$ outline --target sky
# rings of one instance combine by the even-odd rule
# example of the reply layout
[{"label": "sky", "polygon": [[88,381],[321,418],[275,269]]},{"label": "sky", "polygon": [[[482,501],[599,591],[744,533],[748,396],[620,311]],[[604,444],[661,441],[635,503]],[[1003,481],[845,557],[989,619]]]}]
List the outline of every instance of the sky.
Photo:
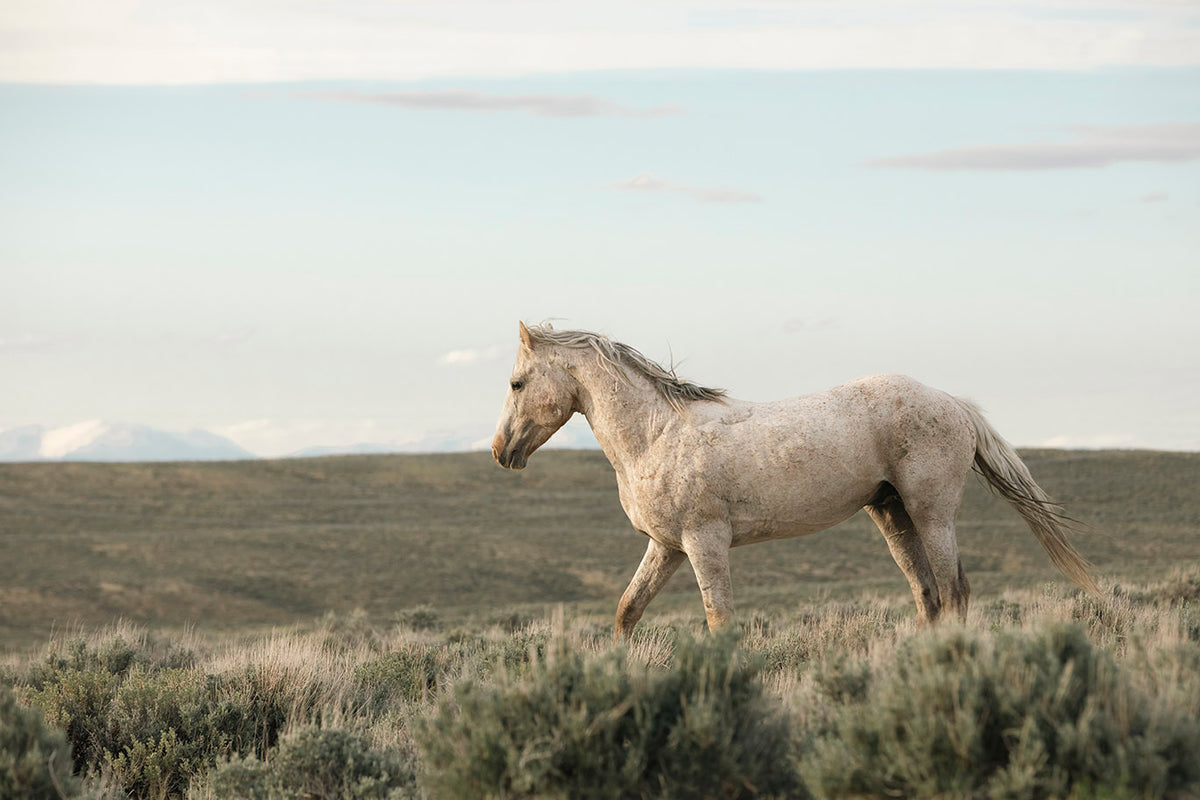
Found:
[{"label": "sky", "polygon": [[[0,18],[0,429],[104,420],[216,432],[265,457],[313,446],[376,442],[405,449],[480,446],[491,438],[517,345],[517,320],[600,331],[677,367],[680,375],[751,401],[817,391],[864,374],[898,371],[980,404],[1003,435],[1019,446],[1200,448],[1200,8],[1193,2],[737,2],[541,3],[48,0],[5,3]],[[578,419],[555,438],[563,446],[593,441]]]}]

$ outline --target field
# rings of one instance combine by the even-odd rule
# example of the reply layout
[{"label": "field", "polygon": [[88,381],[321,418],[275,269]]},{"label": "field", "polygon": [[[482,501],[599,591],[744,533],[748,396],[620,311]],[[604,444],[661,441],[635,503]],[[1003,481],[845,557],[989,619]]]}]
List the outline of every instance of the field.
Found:
[{"label": "field", "polygon": [[[58,774],[66,795],[160,797],[759,796],[1194,797],[1200,786],[1192,754],[1200,743],[1200,453],[1024,451],[1034,477],[1082,523],[1075,544],[1095,565],[1103,596],[1085,597],[1059,578],[1015,512],[972,480],[959,519],[959,539],[974,597],[968,625],[916,630],[906,582],[864,514],[820,535],[738,549],[732,562],[741,642],[702,637],[703,613],[691,573],[684,568],[651,606],[630,648],[611,649],[612,613],[645,545],[621,514],[610,468],[599,452],[540,452],[524,473],[501,472],[484,454],[358,457],[207,464],[0,464],[0,643],[7,654],[0,716],[44,738],[43,757],[65,729],[79,775]],[[711,775],[662,761],[668,749],[714,766]],[[720,733],[772,734],[750,753]],[[895,720],[932,726],[920,737],[898,736]],[[932,713],[947,690],[960,701]],[[867,757],[885,752],[888,770]],[[918,737],[937,752],[914,749]]]},{"label": "field", "polygon": [[[40,643],[55,629],[127,618],[161,629],[194,626],[201,632],[241,632],[306,622],[327,612],[361,611],[383,622],[412,605],[433,605],[446,619],[467,619],[483,611],[512,606],[541,612],[547,604],[564,602],[609,615],[644,551],[644,539],[631,529],[618,503],[612,470],[599,451],[546,451],[519,474],[498,469],[486,454],[378,456],[205,464],[0,464],[0,645],[10,651]],[[1023,453],[1035,476],[1085,527],[1075,541],[1103,578],[1131,580],[1158,579],[1172,566],[1200,561],[1200,454],[1125,452],[1034,451]],[[874,527],[862,512],[839,527],[810,537],[755,545],[733,553],[735,598],[742,610],[781,611],[818,598],[905,597],[908,587]],[[977,599],[1059,578],[1019,517],[972,478],[958,520],[963,562]],[[701,609],[693,577],[685,566],[647,613]]]}]

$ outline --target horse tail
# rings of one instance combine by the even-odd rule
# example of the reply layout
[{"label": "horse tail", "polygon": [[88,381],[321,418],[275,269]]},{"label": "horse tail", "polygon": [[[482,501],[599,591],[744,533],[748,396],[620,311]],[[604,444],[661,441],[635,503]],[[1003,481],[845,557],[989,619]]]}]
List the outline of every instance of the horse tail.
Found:
[{"label": "horse tail", "polygon": [[977,441],[974,468],[1001,497],[1008,501],[1027,523],[1057,568],[1079,586],[1092,593],[1098,592],[1098,587],[1089,573],[1089,564],[1068,541],[1065,530],[1072,522],[1036,483],[1013,447],[999,435],[973,403],[963,399],[958,399],[975,430]]}]

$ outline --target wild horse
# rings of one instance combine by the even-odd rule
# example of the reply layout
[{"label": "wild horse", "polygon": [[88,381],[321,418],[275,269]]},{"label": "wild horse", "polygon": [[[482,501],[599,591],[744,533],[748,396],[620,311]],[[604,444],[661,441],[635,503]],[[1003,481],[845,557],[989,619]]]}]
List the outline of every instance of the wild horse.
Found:
[{"label": "wild horse", "polygon": [[520,324],[520,346],[491,451],[500,466],[517,469],[575,413],[583,413],[616,473],[621,503],[633,526],[649,538],[648,548],[617,609],[615,637],[628,636],[648,605],[685,558],[690,560],[701,592],[710,630],[726,625],[733,611],[728,549],[741,545],[814,533],[829,528],[864,507],[883,533],[894,559],[909,580],[920,622],[934,622],[946,607],[965,617],[970,590],[958,554],[955,521],[967,476],[973,466],[1024,518],[1056,566],[1080,586],[1095,591],[1087,563],[1065,538],[1061,516],[1010,445],[999,436],[974,405],[903,376],[869,376],[814,394],[768,403],[749,403],[681,379],[630,347],[594,333]]}]

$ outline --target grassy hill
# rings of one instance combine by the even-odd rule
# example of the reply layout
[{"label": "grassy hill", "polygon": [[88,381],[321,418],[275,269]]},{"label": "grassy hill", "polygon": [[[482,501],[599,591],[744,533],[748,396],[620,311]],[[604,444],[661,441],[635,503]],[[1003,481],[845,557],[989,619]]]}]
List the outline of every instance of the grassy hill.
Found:
[{"label": "grassy hill", "polygon": [[[43,642],[53,627],[103,624],[119,616],[166,629],[193,624],[202,631],[246,631],[310,620],[326,611],[364,610],[375,619],[421,604],[431,604],[446,618],[493,615],[514,607],[563,602],[610,614],[642,554],[645,539],[631,529],[619,506],[612,469],[598,451],[540,452],[523,473],[501,471],[486,454],[363,456],[274,461],[162,464],[0,464],[0,647],[11,650]],[[1023,453],[1034,475],[1086,528],[1075,541],[1103,579],[1154,580],[1175,566],[1200,563],[1200,453],[1038,451]],[[811,537],[744,547],[733,554],[735,598],[742,613],[855,594],[907,595],[907,585],[869,519],[862,513],[834,529]],[[977,599],[1059,578],[1017,514],[972,479],[959,518],[959,538],[966,570]],[[646,615],[683,609],[703,618],[693,578],[685,567]]]}]

